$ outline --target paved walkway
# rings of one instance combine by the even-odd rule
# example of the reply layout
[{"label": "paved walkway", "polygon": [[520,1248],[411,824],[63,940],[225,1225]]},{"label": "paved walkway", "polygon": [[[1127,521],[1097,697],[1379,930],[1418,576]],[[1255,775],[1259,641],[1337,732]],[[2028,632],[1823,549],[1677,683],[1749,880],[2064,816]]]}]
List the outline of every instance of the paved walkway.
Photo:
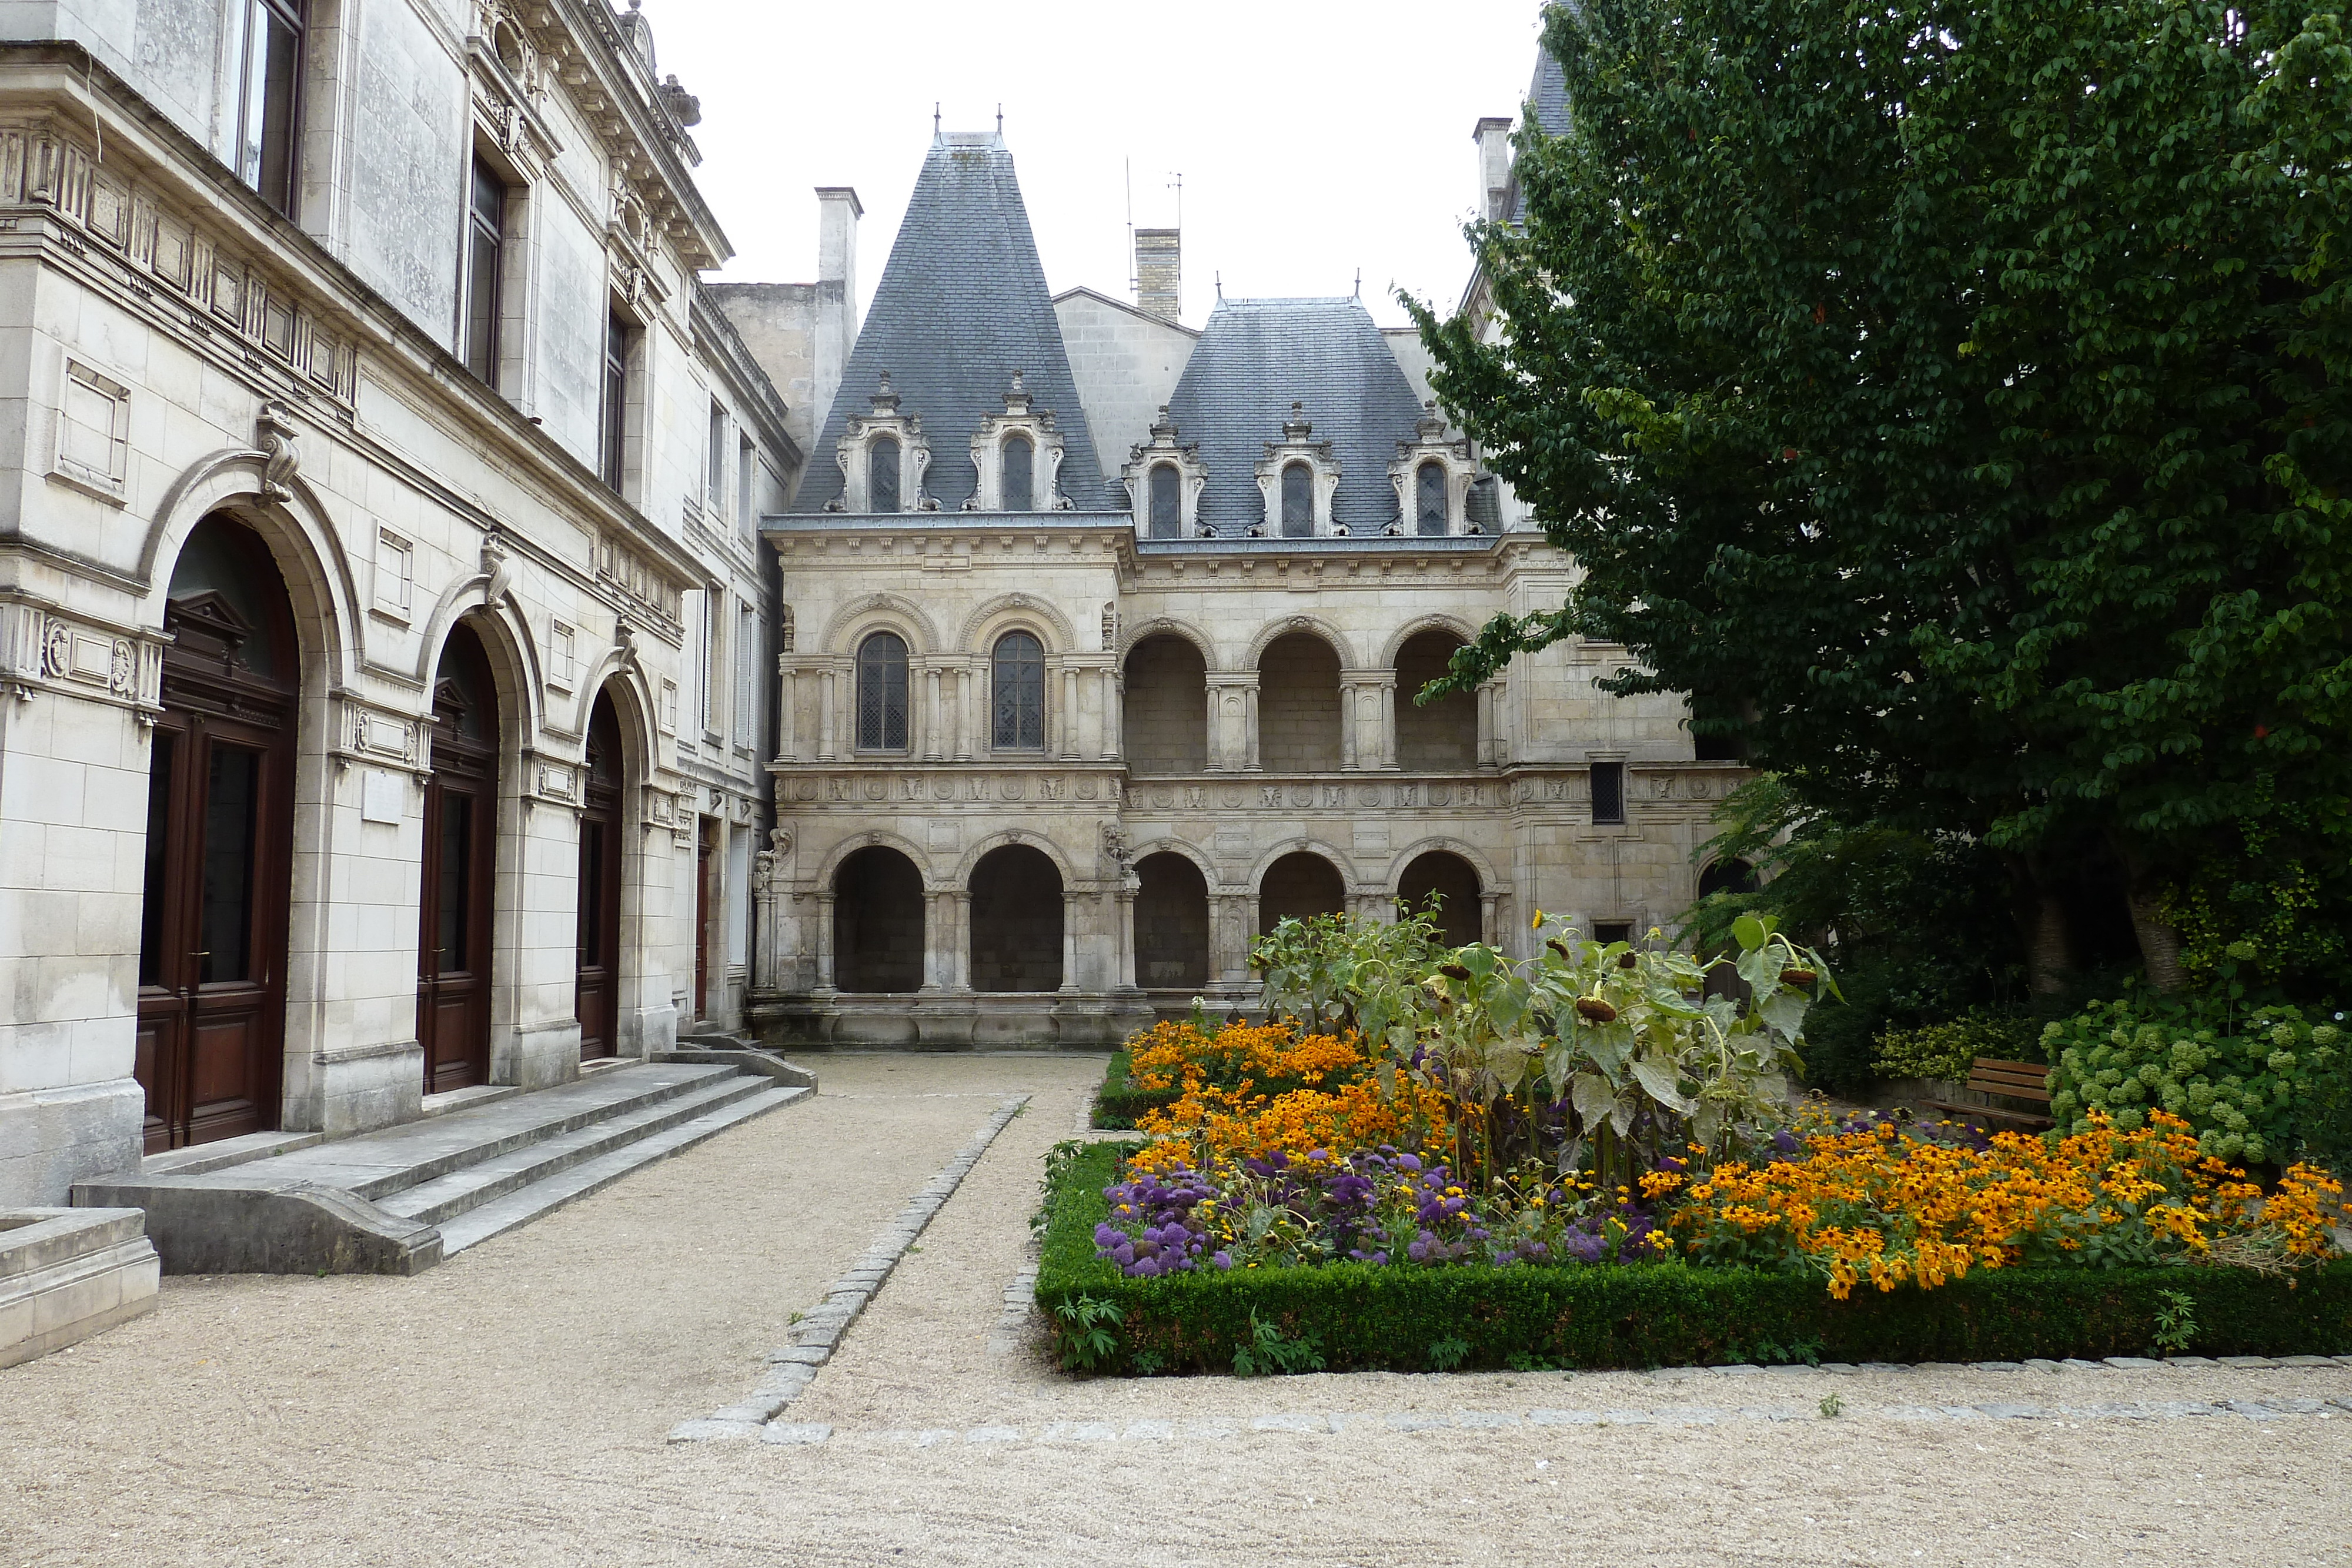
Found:
[{"label": "paved walkway", "polygon": [[[106,1564],[1445,1563],[2339,1564],[2351,1559],[2352,1367],[1967,1369],[1695,1376],[1513,1375],[1073,1382],[1050,1371],[1003,1309],[1024,1269],[1040,1155],[1071,1129],[1099,1059],[822,1057],[816,1102],[749,1124],[415,1279],[168,1279],[158,1312],[68,1353],[0,1373],[0,1564]],[[677,1424],[740,1404],[832,1284],[857,1270],[1011,1095],[1031,1096],[933,1217],[783,1418],[826,1434],[822,1443],[667,1442]]]}]

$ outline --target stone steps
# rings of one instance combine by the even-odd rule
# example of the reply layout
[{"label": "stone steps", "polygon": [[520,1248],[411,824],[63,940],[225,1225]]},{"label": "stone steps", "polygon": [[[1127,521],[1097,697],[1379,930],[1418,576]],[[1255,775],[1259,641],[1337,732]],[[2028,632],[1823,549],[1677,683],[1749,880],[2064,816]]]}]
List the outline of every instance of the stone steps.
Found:
[{"label": "stone steps", "polygon": [[419,1122],[227,1164],[163,1173],[147,1170],[77,1186],[77,1205],[142,1208],[165,1272],[415,1272],[751,1118],[814,1094],[812,1075],[761,1055],[725,1053],[730,1060],[659,1060],[611,1068],[557,1088],[478,1102]]}]

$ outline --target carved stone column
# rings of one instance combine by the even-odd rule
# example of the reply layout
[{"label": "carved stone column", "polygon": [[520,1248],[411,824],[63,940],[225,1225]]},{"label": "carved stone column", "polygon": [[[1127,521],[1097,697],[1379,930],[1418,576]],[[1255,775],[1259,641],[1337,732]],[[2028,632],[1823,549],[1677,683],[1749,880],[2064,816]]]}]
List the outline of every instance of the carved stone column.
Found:
[{"label": "carved stone column", "polygon": [[797,671],[793,667],[790,655],[779,655],[779,685],[780,689],[777,760],[788,762],[797,760],[796,713],[797,700]]},{"label": "carved stone column", "polygon": [[952,950],[944,939],[953,928],[952,894],[941,891],[934,891],[926,894],[922,991],[936,992],[950,985],[952,977]]},{"label": "carved stone column", "polygon": [[1076,760],[1079,754],[1078,671],[1074,667],[1066,667],[1063,672],[1058,756],[1064,760]]},{"label": "carved stone column", "polygon": [[829,665],[819,672],[820,707],[818,744],[818,761],[832,762],[838,757],[835,718],[837,672]]},{"label": "carved stone column", "polygon": [[1340,768],[1342,771],[1355,772],[1359,766],[1359,712],[1360,685],[1344,676],[1339,688],[1340,748]]},{"label": "carved stone column", "polygon": [[1401,767],[1397,734],[1397,715],[1398,691],[1396,675],[1392,670],[1384,673],[1379,683],[1375,695],[1381,738],[1379,758],[1375,766],[1383,770],[1395,771]]},{"label": "carved stone column", "polygon": [[1476,726],[1475,761],[1480,768],[1496,767],[1498,761],[1496,730],[1496,688],[1492,682],[1479,684],[1476,689]]},{"label": "carved stone column", "polygon": [[817,928],[815,935],[816,974],[814,989],[821,991],[835,990],[834,940],[835,894],[830,890],[821,890],[815,894]]},{"label": "carved stone column", "polygon": [[1117,666],[1106,666],[1101,673],[1101,696],[1102,713],[1100,760],[1118,761],[1123,754],[1123,681]]},{"label": "carved stone column", "polygon": [[1225,754],[1222,733],[1222,709],[1223,689],[1214,684],[1205,688],[1206,708],[1204,737],[1205,753],[1204,761],[1207,771],[1222,771],[1226,769]]},{"label": "carved stone column", "polygon": [[936,667],[929,667],[924,671],[927,713],[922,755],[926,760],[939,760],[942,754],[943,729],[941,691],[941,672]]},{"label": "carved stone column", "polygon": [[1115,936],[1117,944],[1117,986],[1123,989],[1137,989],[1137,947],[1134,925],[1137,894],[1134,889],[1123,887],[1115,894]]},{"label": "carved stone column", "polygon": [[956,669],[957,685],[954,727],[955,741],[953,757],[956,761],[969,761],[971,756],[971,709],[972,669],[967,664]]},{"label": "carved stone column", "polygon": [[1261,770],[1259,686],[1254,678],[1244,689],[1245,707],[1246,769],[1250,771]]},{"label": "carved stone column", "polygon": [[1504,946],[1497,923],[1500,894],[1491,891],[1481,891],[1480,897],[1482,909],[1481,925],[1481,941],[1491,946],[1499,948]]},{"label": "carved stone column", "polygon": [[948,895],[952,904],[948,939],[951,967],[950,990],[960,993],[969,993],[971,989],[970,955],[971,894],[968,890],[952,890]]},{"label": "carved stone column", "polygon": [[1081,895],[1066,890],[1063,895],[1063,978],[1059,989],[1063,994],[1076,993],[1079,988],[1076,974],[1078,950],[1077,927]]}]

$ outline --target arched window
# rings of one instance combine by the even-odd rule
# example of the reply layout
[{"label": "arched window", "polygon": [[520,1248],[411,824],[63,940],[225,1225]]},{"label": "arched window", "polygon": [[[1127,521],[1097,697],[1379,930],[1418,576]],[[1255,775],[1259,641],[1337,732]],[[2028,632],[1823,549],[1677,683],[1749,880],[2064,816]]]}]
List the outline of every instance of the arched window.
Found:
[{"label": "arched window", "polygon": [[905,750],[908,744],[908,667],[907,644],[898,634],[879,631],[866,638],[859,647],[856,671],[857,747],[873,750]]},{"label": "arched window", "polygon": [[1314,526],[1313,472],[1306,463],[1292,463],[1283,469],[1281,484],[1281,532],[1284,537],[1312,537]]},{"label": "arched window", "polygon": [[1034,511],[1034,446],[1025,436],[1015,434],[1007,439],[1003,446],[1001,493],[1003,509],[1009,511]]},{"label": "arched window", "polygon": [[994,646],[992,677],[992,745],[999,749],[1043,749],[1045,743],[1044,698],[1045,671],[1041,643],[1033,633],[1017,630],[1002,636]]},{"label": "arched window", "polygon": [[1150,477],[1149,507],[1149,536],[1155,538],[1172,538],[1178,537],[1180,527],[1180,475],[1174,464],[1162,463],[1152,465]]},{"label": "arched window", "polygon": [[901,446],[894,437],[884,436],[874,439],[869,447],[869,510],[876,513],[894,513],[901,510]]},{"label": "arched window", "polygon": [[1416,478],[1417,498],[1417,533],[1426,536],[1443,536],[1448,532],[1447,476],[1444,464],[1429,460],[1419,465]]}]

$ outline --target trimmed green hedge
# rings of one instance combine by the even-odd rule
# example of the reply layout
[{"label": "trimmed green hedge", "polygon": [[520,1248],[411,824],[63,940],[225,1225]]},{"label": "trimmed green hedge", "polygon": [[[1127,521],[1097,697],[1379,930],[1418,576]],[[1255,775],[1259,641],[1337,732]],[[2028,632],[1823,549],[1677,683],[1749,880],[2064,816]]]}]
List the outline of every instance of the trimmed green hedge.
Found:
[{"label": "trimmed green hedge", "polygon": [[1129,1052],[1123,1048],[1113,1056],[1103,1083],[1097,1092],[1090,1125],[1100,1130],[1133,1130],[1138,1118],[1150,1111],[1165,1108],[1179,1097],[1179,1090],[1148,1091],[1132,1088],[1128,1082]]},{"label": "trimmed green hedge", "polygon": [[1102,1193],[1128,1145],[1098,1144],[1081,1150],[1062,1167],[1049,1194],[1036,1299],[1051,1319],[1059,1304],[1084,1296],[1118,1306],[1118,1348],[1100,1371],[1132,1374],[1139,1353],[1156,1370],[1230,1372],[1235,1350],[1253,1343],[1252,1315],[1291,1338],[1315,1334],[1328,1370],[1431,1370],[1431,1348],[1445,1341],[1447,1366],[1503,1368],[1515,1357],[1578,1369],[1719,1364],[1746,1357],[1756,1345],[1806,1346],[1824,1361],[1915,1363],[2149,1354],[2161,1291],[2185,1291],[2195,1299],[2194,1354],[2352,1354],[2352,1260],[2338,1260],[2291,1282],[2230,1269],[2179,1268],[2128,1270],[1979,1270],[1937,1290],[1863,1291],[1839,1303],[1818,1279],[1681,1265],[1421,1268],[1354,1264],[1129,1279],[1094,1252],[1093,1227],[1108,1217]]}]

